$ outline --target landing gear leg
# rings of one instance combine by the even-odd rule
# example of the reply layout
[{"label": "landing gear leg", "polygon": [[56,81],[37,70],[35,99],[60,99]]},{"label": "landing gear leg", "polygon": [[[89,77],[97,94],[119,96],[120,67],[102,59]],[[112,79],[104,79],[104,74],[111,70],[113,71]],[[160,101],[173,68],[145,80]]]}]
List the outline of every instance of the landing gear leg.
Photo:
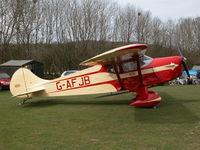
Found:
[{"label": "landing gear leg", "polygon": [[28,96],[24,99],[22,99],[24,100],[20,102],[19,105],[21,105],[25,104],[25,102],[29,99],[30,99],[32,98]]},{"label": "landing gear leg", "polygon": [[156,109],[157,108],[156,106],[159,102],[160,104],[161,98],[156,92],[148,90],[145,86],[144,88],[138,88],[136,92],[137,94],[136,99],[135,97],[135,101],[130,104],[131,106],[140,107],[145,107],[152,108]]}]

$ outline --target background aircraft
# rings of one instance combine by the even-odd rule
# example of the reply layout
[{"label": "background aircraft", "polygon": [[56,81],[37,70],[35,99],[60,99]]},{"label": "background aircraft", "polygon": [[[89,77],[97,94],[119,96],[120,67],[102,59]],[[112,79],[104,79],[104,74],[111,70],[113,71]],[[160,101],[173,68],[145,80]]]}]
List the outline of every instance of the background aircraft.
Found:
[{"label": "background aircraft", "polygon": [[114,92],[126,90],[136,93],[136,97],[133,98],[133,102],[129,105],[140,107],[154,107],[161,101],[161,97],[154,91],[148,90],[148,87],[157,84],[165,82],[173,79],[181,75],[182,72],[181,65],[182,62],[187,72],[187,67],[182,56],[177,56],[158,58],[154,59],[144,54],[147,48],[147,44],[132,44],[116,48],[96,56],[81,63],[80,65],[92,66],[88,68],[53,80],[45,80],[38,77],[26,68],[21,68],[15,72],[11,80],[10,89],[13,96],[18,97],[26,97],[22,102],[22,104],[28,99],[32,97],[51,96],[63,96],[76,95],[93,94]]}]

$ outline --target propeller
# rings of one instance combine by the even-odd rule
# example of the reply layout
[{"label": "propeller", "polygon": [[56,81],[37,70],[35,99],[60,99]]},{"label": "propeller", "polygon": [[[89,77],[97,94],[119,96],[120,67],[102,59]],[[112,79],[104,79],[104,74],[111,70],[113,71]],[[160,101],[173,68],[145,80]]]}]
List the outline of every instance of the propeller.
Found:
[{"label": "propeller", "polygon": [[186,63],[183,59],[182,62],[184,69],[185,70],[188,77],[190,78],[190,76],[187,64]]},{"label": "propeller", "polygon": [[182,62],[184,69],[186,73],[190,80],[190,76],[188,66],[186,62],[187,58],[186,60],[186,57],[184,57],[182,51],[181,52],[180,48],[178,48],[179,53],[182,58]]}]

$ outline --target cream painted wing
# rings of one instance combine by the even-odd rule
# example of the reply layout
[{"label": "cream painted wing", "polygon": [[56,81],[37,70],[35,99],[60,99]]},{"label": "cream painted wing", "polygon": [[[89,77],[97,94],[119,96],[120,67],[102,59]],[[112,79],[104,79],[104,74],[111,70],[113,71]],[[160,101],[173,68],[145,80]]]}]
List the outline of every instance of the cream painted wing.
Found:
[{"label": "cream painted wing", "polygon": [[145,44],[132,44],[128,45],[116,48],[103,53],[89,59],[79,64],[81,65],[94,66],[92,65],[105,64],[109,62],[109,61],[114,59],[116,57],[124,55],[131,53],[135,53],[145,49],[147,48],[147,45]]}]

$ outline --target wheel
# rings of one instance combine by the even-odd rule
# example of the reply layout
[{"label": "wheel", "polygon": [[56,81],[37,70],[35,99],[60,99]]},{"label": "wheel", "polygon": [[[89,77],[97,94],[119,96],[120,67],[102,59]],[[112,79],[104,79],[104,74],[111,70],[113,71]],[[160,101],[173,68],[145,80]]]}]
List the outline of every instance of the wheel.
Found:
[{"label": "wheel", "polygon": [[19,102],[18,105],[20,105],[20,106],[24,104],[24,102]]},{"label": "wheel", "polygon": [[0,92],[3,88],[1,84],[0,83]]}]

